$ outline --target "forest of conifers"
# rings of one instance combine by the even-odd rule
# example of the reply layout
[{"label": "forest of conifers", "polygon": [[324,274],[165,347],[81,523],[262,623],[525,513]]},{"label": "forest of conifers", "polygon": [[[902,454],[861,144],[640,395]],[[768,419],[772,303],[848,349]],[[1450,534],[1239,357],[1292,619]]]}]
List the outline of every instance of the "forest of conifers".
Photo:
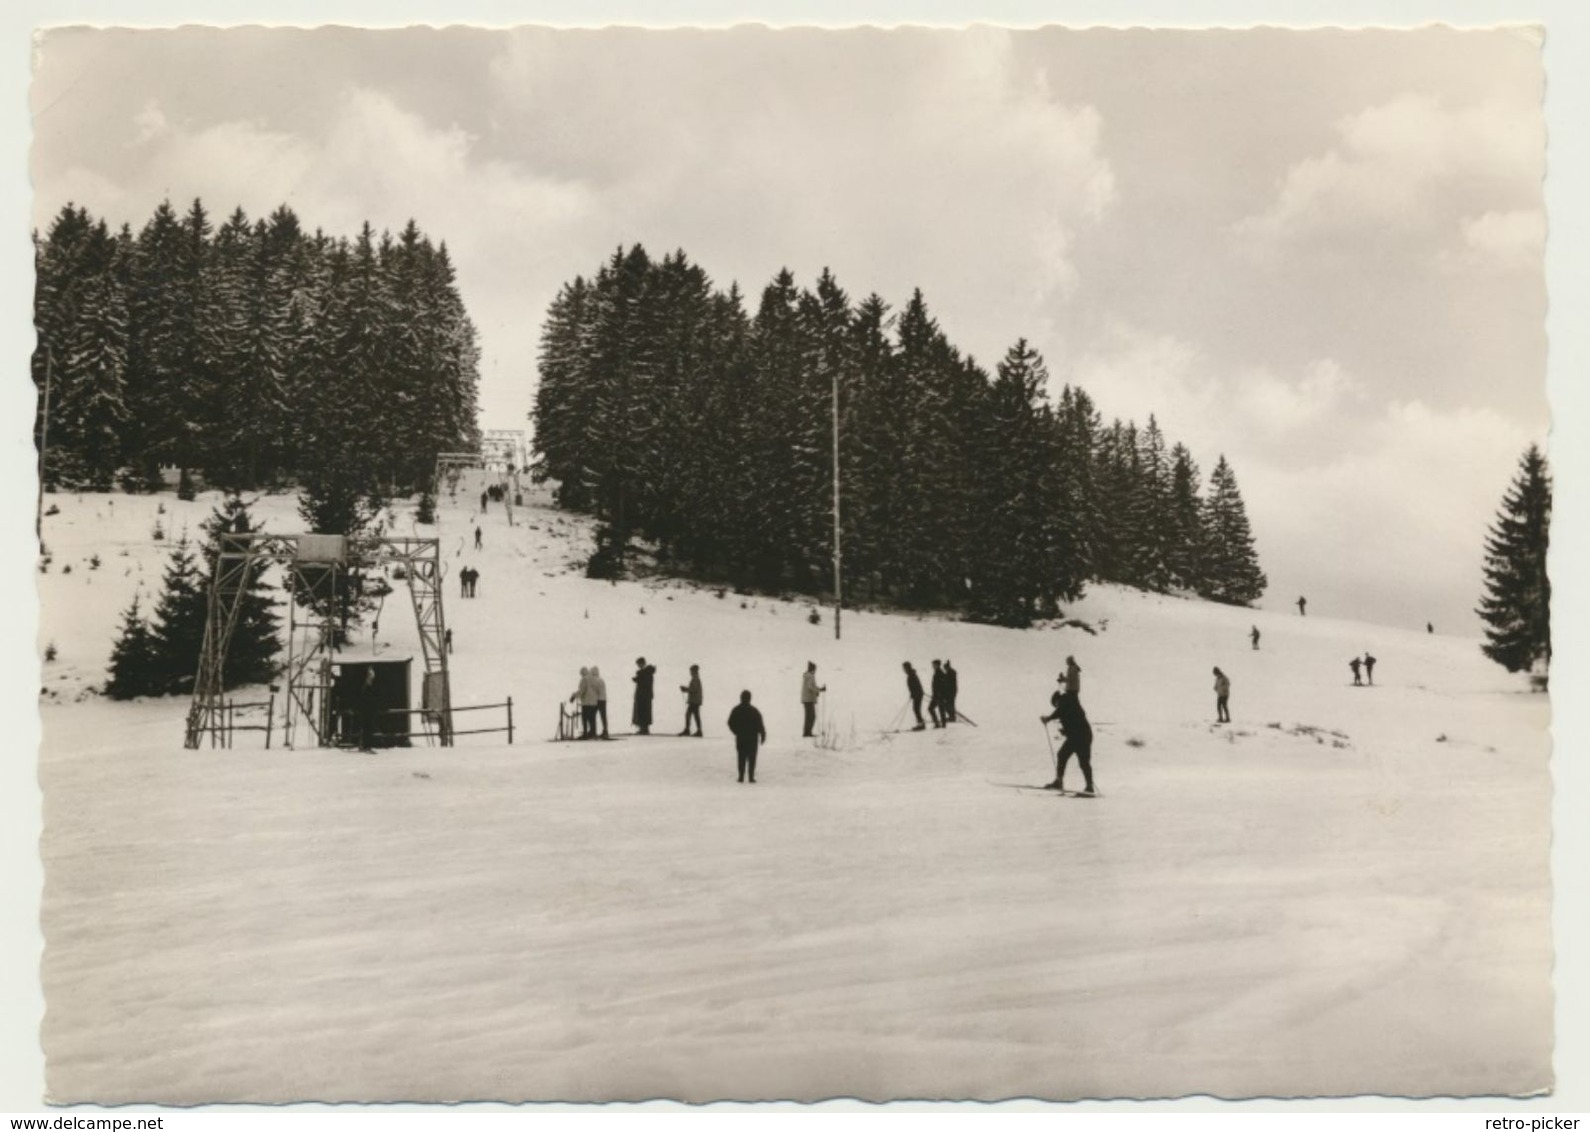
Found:
[{"label": "forest of conifers", "polygon": [[1222,455],[1204,490],[1194,457],[1182,444],[1169,445],[1156,420],[1104,424],[1087,392],[1066,384],[1051,402],[1045,361],[1023,340],[1012,345],[992,375],[950,343],[917,292],[895,313],[876,294],[854,304],[827,270],[808,291],[782,270],[749,315],[736,286],[722,292],[681,251],[655,261],[637,244],[561,288],[543,323],[533,417],[537,476],[556,481],[559,504],[601,519],[594,574],[617,574],[636,539],[647,540],[665,565],[708,581],[819,594],[833,591],[832,469],[833,385],[838,376],[842,557],[846,598],[960,610],[979,620],[1018,626],[1054,614],[1091,579],[1194,594],[1232,604],[1251,604],[1266,587],[1235,476]]},{"label": "forest of conifers", "polygon": [[217,227],[197,199],[183,216],[163,202],[136,236],[127,225],[116,232],[82,208],[66,205],[35,243],[37,272],[33,374],[41,394],[35,436],[48,441],[44,477],[51,488],[152,487],[162,465],[202,474],[211,485],[245,488],[292,481],[312,492],[373,496],[420,489],[433,477],[436,451],[469,448],[477,442],[478,345],[457,288],[445,244],[435,247],[411,221],[395,239],[365,226],[353,240],[304,231],[296,215],[285,206],[254,222],[239,209]]}]

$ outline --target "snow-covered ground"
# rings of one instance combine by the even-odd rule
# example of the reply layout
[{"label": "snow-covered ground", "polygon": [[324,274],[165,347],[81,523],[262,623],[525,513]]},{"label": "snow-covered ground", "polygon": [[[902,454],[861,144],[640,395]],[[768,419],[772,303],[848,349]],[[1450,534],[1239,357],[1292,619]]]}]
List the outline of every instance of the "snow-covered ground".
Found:
[{"label": "snow-covered ground", "polygon": [[[214,500],[84,495],[51,497],[41,636],[59,655],[44,668],[45,1052],[53,1101],[370,1099],[927,1098],[1528,1094],[1552,1085],[1549,703],[1484,659],[1473,641],[1329,618],[1269,615],[1097,586],[1066,613],[1095,627],[1008,631],[932,618],[846,612],[842,643],[809,606],[676,584],[591,582],[570,566],[589,551],[589,526],[541,506],[479,516],[468,479],[439,527],[449,570],[480,568],[477,600],[446,590],[456,704],[514,702],[519,733],[367,755],[310,749],[183,750],[184,701],[113,704],[87,691],[101,681],[119,616],[140,581],[152,599],[170,542],[151,541],[153,524],[194,531]],[[997,785],[1047,782],[1053,763],[1038,721],[1067,653],[1082,664],[1101,799],[1078,800]],[[658,733],[606,743],[547,743],[581,665],[602,666],[615,734],[627,734],[634,658],[658,664]],[[952,657],[974,726],[895,733],[905,700],[900,661]],[[724,719],[741,688],[751,689],[771,732],[755,785],[738,785]],[[818,664],[837,750],[800,740],[799,678],[808,659]],[[707,738],[677,738],[688,664],[702,665]],[[413,641],[401,590],[383,613],[381,646],[405,656]],[[289,497],[265,497],[254,510],[273,530],[302,530]],[[1214,725],[1213,665],[1231,675],[1233,724]],[[1352,687],[1346,660],[1368,649],[1379,658],[1375,687]],[[465,550],[479,519],[486,549]]]}]

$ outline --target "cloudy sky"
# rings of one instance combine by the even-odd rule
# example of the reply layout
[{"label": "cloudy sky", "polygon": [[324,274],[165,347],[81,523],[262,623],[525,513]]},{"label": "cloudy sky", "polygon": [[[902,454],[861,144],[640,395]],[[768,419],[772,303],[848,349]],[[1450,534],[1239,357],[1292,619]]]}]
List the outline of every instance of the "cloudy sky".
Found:
[{"label": "cloudy sky", "polygon": [[352,235],[365,219],[394,231],[410,217],[450,246],[483,346],[484,425],[525,427],[541,316],[560,283],[593,270],[617,244],[685,250],[723,286],[735,280],[753,297],[781,266],[808,284],[827,265],[854,297],[875,291],[897,308],[918,285],[949,338],[990,367],[1019,336],[1043,351],[1054,379],[1086,387],[1108,417],[1156,418],[1209,469],[1222,452],[1234,463],[1272,588],[1262,604],[1282,608],[1306,593],[1315,612],[1475,633],[1483,532],[1526,444],[1546,437],[1542,182],[1545,150],[1539,41],[1518,31],[778,31],[56,30],[42,40],[33,83],[35,223],[41,226],[68,200],[136,230],[162,198],[259,215],[286,201],[309,226]]}]

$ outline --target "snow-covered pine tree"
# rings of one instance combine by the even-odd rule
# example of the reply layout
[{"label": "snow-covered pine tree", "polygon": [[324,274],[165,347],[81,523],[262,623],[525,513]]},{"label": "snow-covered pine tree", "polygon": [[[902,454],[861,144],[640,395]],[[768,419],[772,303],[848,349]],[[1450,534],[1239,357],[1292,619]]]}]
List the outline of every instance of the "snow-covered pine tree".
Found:
[{"label": "snow-covered pine tree", "polygon": [[[281,650],[278,629],[280,622],[265,576],[266,568],[261,564],[246,581],[242,604],[228,645],[223,675],[224,688],[269,682],[279,669],[275,658]],[[234,493],[219,502],[203,525],[206,538],[204,549],[207,576],[200,588],[206,595],[217,568],[221,545],[220,538],[223,533],[247,533],[257,530],[247,504]]]},{"label": "snow-covered pine tree", "polygon": [[847,593],[856,599],[877,600],[899,575],[897,490],[903,444],[904,414],[900,412],[895,391],[896,374],[895,351],[888,332],[892,319],[886,302],[874,293],[857,304],[852,318],[848,353],[853,377],[841,394],[841,449],[843,493],[841,512]]},{"label": "snow-covered pine tree", "polygon": [[1212,600],[1235,605],[1249,605],[1263,594],[1268,581],[1259,567],[1253,537],[1234,474],[1222,453],[1210,478],[1209,492],[1204,509],[1204,530],[1207,570],[1206,583],[1201,595]]},{"label": "snow-covered pine tree", "polygon": [[1136,561],[1138,584],[1161,593],[1169,588],[1171,579],[1170,561],[1172,557],[1170,511],[1172,480],[1164,436],[1154,415],[1150,414],[1147,425],[1138,434],[1138,473],[1133,490],[1134,525],[1139,534]]},{"label": "snow-covered pine tree", "polygon": [[111,655],[109,678],[103,690],[110,699],[123,700],[164,693],[160,681],[155,638],[148,624],[140,614],[140,598],[135,594],[133,601],[123,615],[122,625]]},{"label": "snow-covered pine tree", "polygon": [[1505,495],[1485,543],[1485,590],[1477,612],[1486,624],[1486,641],[1481,647],[1484,654],[1513,673],[1528,669],[1539,663],[1549,669],[1551,654],[1550,617],[1550,580],[1547,567],[1553,486],[1545,456],[1533,443],[1521,458],[1517,474]]}]

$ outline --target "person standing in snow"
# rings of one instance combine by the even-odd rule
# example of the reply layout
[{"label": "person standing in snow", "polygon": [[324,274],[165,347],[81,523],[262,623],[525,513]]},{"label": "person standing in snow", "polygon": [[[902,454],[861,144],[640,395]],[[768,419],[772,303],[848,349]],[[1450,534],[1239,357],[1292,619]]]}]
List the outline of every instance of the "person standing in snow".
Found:
[{"label": "person standing in snow", "polygon": [[474,545],[476,550],[480,550],[483,548],[482,537],[482,531],[478,523],[474,529]]},{"label": "person standing in snow", "polygon": [[460,599],[468,597],[469,581],[469,570],[467,566],[459,571],[460,591]]},{"label": "person standing in snow", "polygon": [[598,666],[592,665],[590,671],[593,699],[601,727],[600,739],[610,739],[607,712],[607,692],[605,679],[601,677]]},{"label": "person standing in snow", "polygon": [[481,513],[485,513],[487,510],[489,495],[489,489],[482,492],[480,498],[480,507]]},{"label": "person standing in snow", "polygon": [[767,738],[764,722],[759,710],[751,705],[751,691],[745,690],[740,693],[740,701],[731,712],[727,721],[728,728],[735,737],[740,782],[755,782],[756,758],[759,743],[765,743]]},{"label": "person standing in snow", "polygon": [[647,664],[643,656],[636,661],[637,671],[632,679],[635,685],[632,721],[639,735],[648,735],[652,719],[652,704],[654,689],[655,666]]},{"label": "person standing in snow", "polygon": [[1260,632],[1255,625],[1251,630],[1250,636],[1253,650],[1255,651],[1259,650]]},{"label": "person standing in snow", "polygon": [[947,727],[947,714],[945,708],[945,702],[947,698],[946,680],[942,668],[942,662],[937,659],[932,660],[933,671],[929,686],[929,716],[935,728]]},{"label": "person standing in snow", "polygon": [[921,706],[924,693],[922,684],[913,666],[908,660],[902,666],[905,672],[910,703],[916,720],[913,730],[919,731],[925,729],[925,724],[921,710]]},{"label": "person standing in snow", "polygon": [[444,639],[444,646],[445,650],[448,654],[452,654],[453,650],[453,630],[449,628],[445,630]]},{"label": "person standing in snow", "polygon": [[1214,687],[1217,697],[1217,722],[1230,722],[1228,703],[1230,691],[1230,683],[1229,679],[1218,666],[1212,670],[1215,677]]},{"label": "person standing in snow", "polygon": [[581,667],[578,687],[569,698],[569,703],[577,703],[580,708],[582,729],[580,739],[585,740],[593,738],[595,734],[596,704],[593,685],[590,678],[590,671],[588,667]]},{"label": "person standing in snow", "polygon": [[1081,670],[1079,665],[1072,656],[1068,655],[1066,659],[1066,669],[1062,677],[1065,693],[1078,698],[1080,694],[1081,678]]},{"label": "person standing in snow", "polygon": [[1306,616],[1306,597],[1300,596],[1296,603],[1300,612],[1300,616]]},{"label": "person standing in snow", "polygon": [[360,730],[359,751],[364,752],[372,752],[376,731],[375,723],[377,707],[376,680],[374,665],[366,665],[360,685],[358,700]]},{"label": "person standing in snow", "polygon": [[944,708],[947,722],[958,722],[958,717],[956,707],[956,702],[958,694],[958,673],[953,667],[950,660],[946,658],[943,667],[945,678],[945,699]]},{"label": "person standing in snow", "polygon": [[686,694],[686,711],[684,729],[680,732],[680,736],[688,736],[690,732],[691,720],[695,720],[695,737],[702,737],[701,710],[703,699],[703,689],[699,674],[699,665],[691,664],[690,669],[690,680],[687,686],[680,686],[680,691]]},{"label": "person standing in snow", "polygon": [[1363,662],[1368,685],[1373,686],[1373,672],[1376,659],[1366,651]]},{"label": "person standing in snow", "polygon": [[813,737],[813,730],[816,720],[816,708],[819,696],[827,687],[818,685],[816,675],[817,665],[809,660],[806,670],[803,674],[801,688],[801,701],[803,712],[803,737]]},{"label": "person standing in snow", "polygon": [[478,596],[478,583],[480,579],[480,571],[472,566],[470,570],[469,595],[472,600]]},{"label": "person standing in snow", "polygon": [[1052,713],[1040,717],[1043,722],[1058,721],[1064,740],[1056,758],[1056,778],[1047,788],[1064,791],[1063,776],[1072,754],[1076,756],[1085,778],[1084,796],[1093,796],[1095,792],[1091,766],[1091,749],[1093,733],[1077,694],[1066,687],[1066,677],[1064,673],[1057,679],[1063,687],[1051,695]]},{"label": "person standing in snow", "polygon": [[1427,622],[1427,634],[1433,634],[1434,630],[1433,626],[1433,622]]},{"label": "person standing in snow", "polygon": [[1362,683],[1361,672],[1360,668],[1361,664],[1360,658],[1355,656],[1348,662],[1353,675],[1353,684],[1359,687]]}]

